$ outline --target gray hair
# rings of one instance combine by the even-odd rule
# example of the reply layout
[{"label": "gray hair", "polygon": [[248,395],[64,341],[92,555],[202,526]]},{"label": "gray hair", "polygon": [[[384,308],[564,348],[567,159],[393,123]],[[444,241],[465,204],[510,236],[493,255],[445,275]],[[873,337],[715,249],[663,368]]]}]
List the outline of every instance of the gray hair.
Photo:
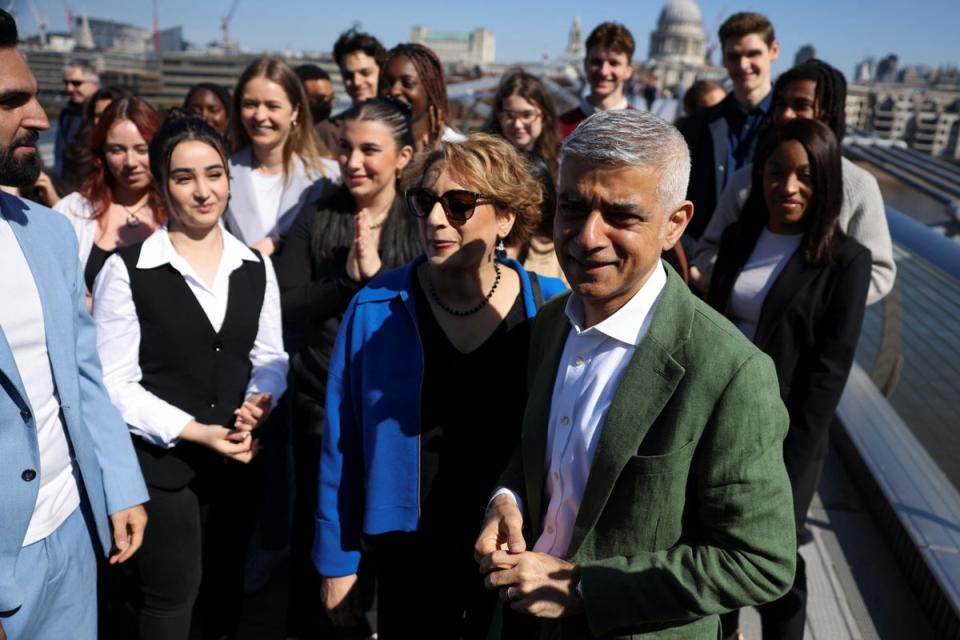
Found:
[{"label": "gray hair", "polygon": [[653,167],[660,172],[658,192],[665,210],[671,211],[680,205],[685,199],[690,173],[690,153],[685,140],[677,128],[660,118],[647,112],[625,109],[609,111],[596,112],[580,124],[564,141],[561,151],[561,164],[565,158],[572,157],[612,167]]},{"label": "gray hair", "polygon": [[64,66],[63,71],[66,73],[75,70],[79,70],[87,81],[96,82],[101,82],[98,74],[90,63],[80,60],[76,60],[70,62]]}]

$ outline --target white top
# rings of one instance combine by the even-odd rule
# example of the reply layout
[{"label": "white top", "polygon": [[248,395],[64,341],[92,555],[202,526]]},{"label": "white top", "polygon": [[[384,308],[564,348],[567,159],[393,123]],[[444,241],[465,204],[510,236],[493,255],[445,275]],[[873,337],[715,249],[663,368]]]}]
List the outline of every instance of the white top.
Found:
[{"label": "white top", "polygon": [[35,482],[39,482],[39,493],[22,545],[27,546],[52,534],[80,504],[80,496],[72,459],[62,419],[47,347],[42,305],[32,273],[20,246],[8,222],[0,216],[0,291],[0,298],[9,303],[0,305],[0,326],[11,350],[31,408],[36,427],[40,464]]},{"label": "white top", "polygon": [[92,208],[90,202],[78,192],[74,192],[61,199],[53,206],[54,210],[63,214],[70,222],[73,227],[79,243],[79,257],[81,265],[85,266],[98,232],[98,221],[92,217]]},{"label": "white top", "polygon": [[[133,432],[155,445],[169,448],[176,444],[182,431],[194,417],[156,396],[141,386],[142,373],[139,364],[140,330],[126,265],[120,255],[112,255],[95,281],[93,314],[97,327],[97,345],[103,368],[104,382],[111,399]],[[227,231],[223,230],[223,253],[212,287],[208,287],[196,274],[187,261],[176,252],[165,229],[159,229],[144,241],[137,264],[137,269],[149,269],[168,263],[181,274],[215,330],[220,331],[227,309],[230,275],[246,261],[257,261],[257,256]],[[283,348],[279,289],[271,261],[266,258],[266,288],[256,337],[250,355],[252,370],[246,393],[271,392],[274,404],[286,389],[288,358]]]},{"label": "white top", "polygon": [[464,134],[459,132],[450,127],[445,125],[441,138],[442,142],[455,142],[453,143],[465,142],[469,138]]},{"label": "white top", "polygon": [[276,224],[279,212],[280,202],[283,192],[284,175],[282,172],[272,175],[264,175],[257,171],[250,173],[256,202],[256,214],[260,219],[260,225],[267,229]]},{"label": "white top", "polygon": [[[667,277],[663,264],[659,264],[646,283],[629,301],[614,314],[590,328],[583,329],[584,313],[582,302],[575,292],[569,296],[565,312],[572,326],[557,370],[549,417],[545,464],[544,495],[548,502],[541,533],[533,549],[557,557],[566,556],[605,418],[622,376],[638,345],[648,332],[657,302],[666,284]],[[509,494],[520,504],[519,495],[507,489],[500,489],[492,495]]]},{"label": "white top", "polygon": [[764,227],[751,255],[740,272],[731,293],[729,305],[729,316],[746,337],[753,341],[764,302],[769,290],[801,243],[804,234],[777,234]]}]

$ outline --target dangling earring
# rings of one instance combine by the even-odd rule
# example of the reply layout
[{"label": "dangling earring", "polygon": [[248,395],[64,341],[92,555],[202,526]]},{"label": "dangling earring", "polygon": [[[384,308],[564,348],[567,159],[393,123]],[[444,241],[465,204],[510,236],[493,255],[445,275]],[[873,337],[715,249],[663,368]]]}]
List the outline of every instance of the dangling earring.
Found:
[{"label": "dangling earring", "polygon": [[503,239],[499,239],[495,249],[497,259],[502,260],[506,258],[506,248]]}]

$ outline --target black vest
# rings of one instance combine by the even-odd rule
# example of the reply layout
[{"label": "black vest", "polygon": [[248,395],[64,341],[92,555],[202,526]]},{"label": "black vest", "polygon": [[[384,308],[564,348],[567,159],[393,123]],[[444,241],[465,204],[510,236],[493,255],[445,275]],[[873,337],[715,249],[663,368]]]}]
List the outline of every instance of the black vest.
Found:
[{"label": "black vest", "polygon": [[[230,275],[227,310],[220,331],[216,332],[181,274],[168,263],[151,269],[137,269],[142,242],[118,251],[126,265],[141,332],[139,359],[142,374],[141,385],[159,398],[190,414],[200,423],[232,427],[235,418],[232,412],[242,404],[252,368],[249,357],[258,331],[260,313],[264,299],[266,276],[263,262],[246,261]],[[178,489],[188,484],[198,472],[227,460],[207,448],[193,443],[181,442],[169,449],[158,447],[135,435],[133,440],[145,479],[152,486],[163,489]]]}]

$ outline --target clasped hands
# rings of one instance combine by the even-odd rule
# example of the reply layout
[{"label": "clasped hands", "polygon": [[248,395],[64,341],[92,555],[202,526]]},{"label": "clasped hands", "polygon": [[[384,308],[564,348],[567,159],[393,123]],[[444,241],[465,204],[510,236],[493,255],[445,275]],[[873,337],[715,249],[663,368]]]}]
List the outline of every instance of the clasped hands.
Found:
[{"label": "clasped hands", "polygon": [[268,416],[273,396],[266,392],[251,394],[233,414],[236,416],[233,429],[223,426],[202,424],[195,421],[189,422],[180,435],[182,439],[204,445],[226,457],[245,464],[250,462],[260,450],[259,442],[252,437],[252,431],[261,426]]},{"label": "clasped hands", "polygon": [[559,618],[579,614],[583,609],[583,603],[576,589],[579,578],[579,571],[576,565],[550,555],[527,550],[522,534],[522,516],[515,500],[510,495],[499,495],[491,502],[480,534],[475,545],[475,557],[485,578],[486,588],[499,590],[501,600],[508,601],[513,610],[542,618]]}]

